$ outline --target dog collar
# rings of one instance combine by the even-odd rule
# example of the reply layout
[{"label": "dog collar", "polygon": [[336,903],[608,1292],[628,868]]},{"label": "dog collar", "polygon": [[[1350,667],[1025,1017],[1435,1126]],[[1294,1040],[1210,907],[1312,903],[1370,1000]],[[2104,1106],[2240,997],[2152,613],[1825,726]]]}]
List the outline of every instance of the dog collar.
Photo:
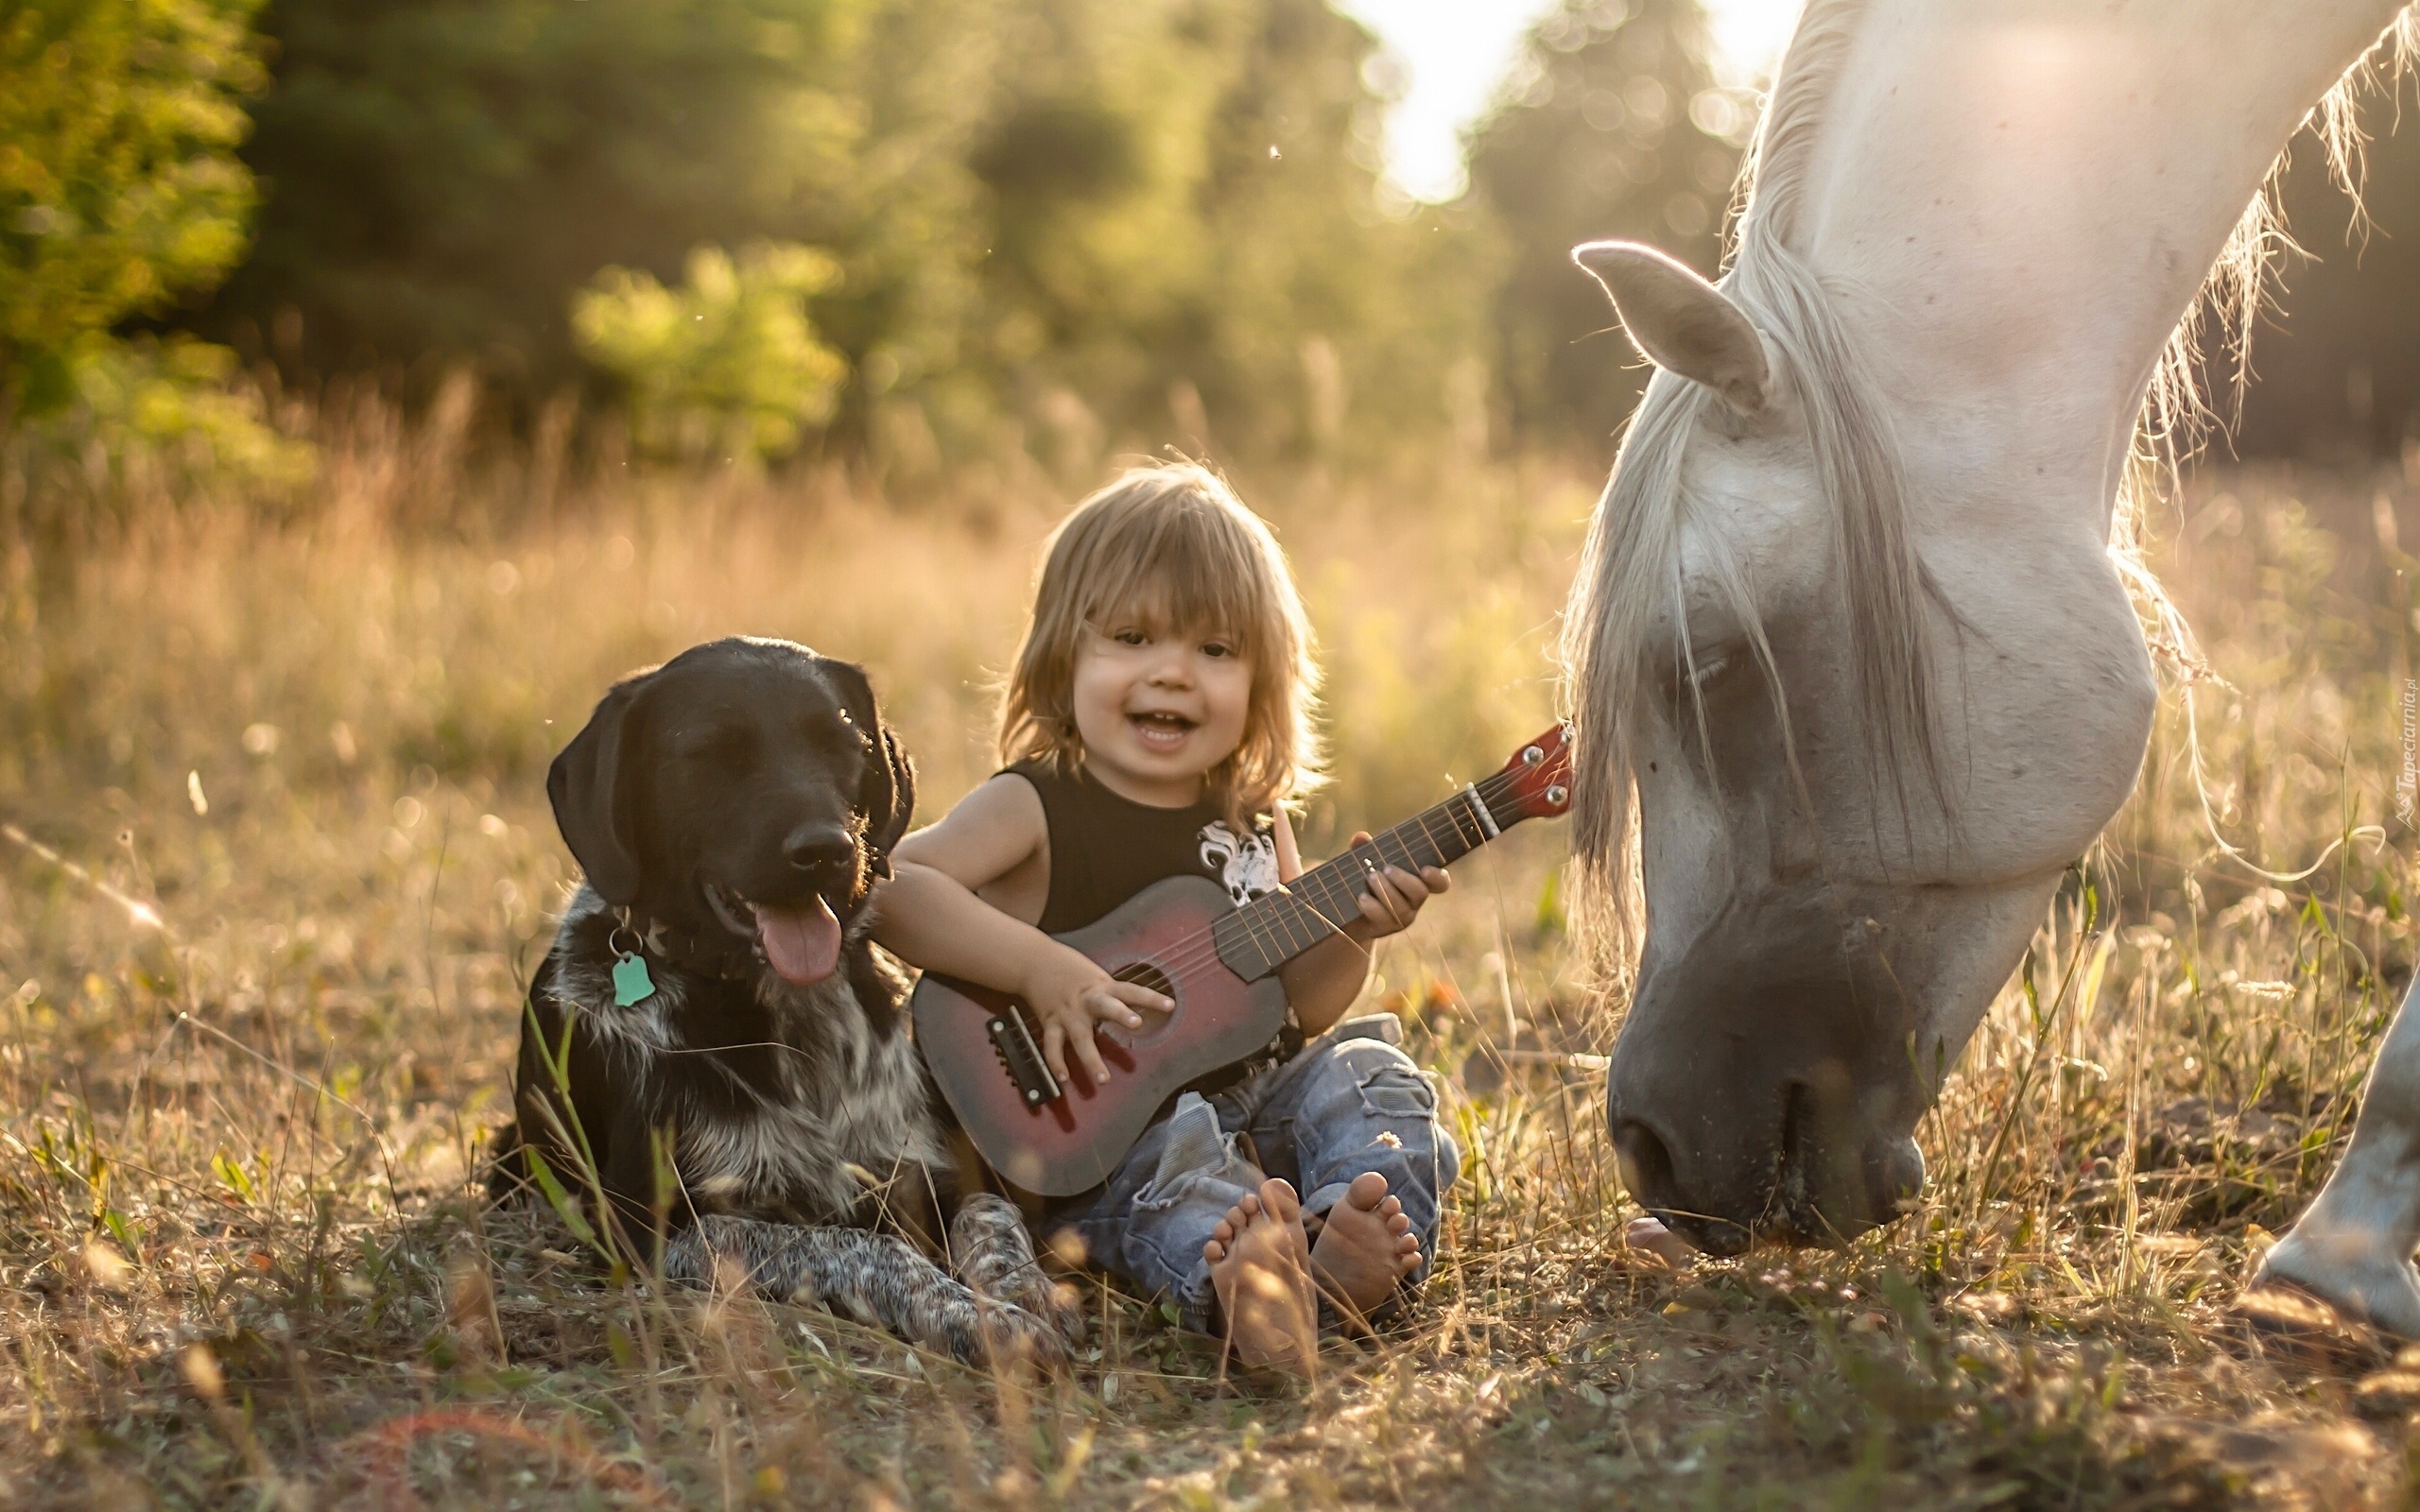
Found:
[{"label": "dog collar", "polygon": [[[608,949],[615,957],[612,972],[615,1006],[628,1008],[655,995],[656,988],[645,958],[637,949],[645,942],[625,926],[617,925],[609,935]],[[627,948],[620,943],[624,935],[632,935],[631,945]]]},{"label": "dog collar", "polygon": [[[616,928],[608,940],[616,956],[616,997],[621,998],[624,952],[614,943],[625,931],[640,948],[626,954],[638,965],[629,969],[633,988],[648,957],[686,970],[727,980],[746,981],[768,967],[752,941],[737,941],[726,931],[717,929],[710,943],[702,942],[695,933],[674,928],[663,919],[640,914],[629,905],[617,905],[609,910]],[[863,902],[840,919],[844,934],[863,915]],[[631,1001],[641,1001],[654,990],[651,977],[647,991]]]},{"label": "dog collar", "polygon": [[[722,930],[711,944],[702,942],[694,932],[675,928],[663,919],[640,914],[626,904],[610,910],[616,926],[608,940],[616,956],[616,998],[623,997],[622,972],[631,970],[632,986],[650,958],[702,974],[734,980],[747,980],[759,965],[752,943],[735,941]],[[638,945],[635,951],[624,951],[620,944],[625,935]],[[635,969],[625,966],[625,962],[637,962]]]}]

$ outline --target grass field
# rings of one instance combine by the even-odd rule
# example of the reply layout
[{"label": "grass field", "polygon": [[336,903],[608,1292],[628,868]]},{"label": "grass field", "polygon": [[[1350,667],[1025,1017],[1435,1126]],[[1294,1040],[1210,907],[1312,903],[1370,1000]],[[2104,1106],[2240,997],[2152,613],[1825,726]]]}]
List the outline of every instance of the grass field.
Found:
[{"label": "grass field", "polygon": [[[1606,1048],[1605,1014],[1582,993],[1553,882],[1560,836],[1533,829],[1461,867],[1456,892],[1384,956],[1374,993],[1408,1016],[1409,1048],[1446,1077],[1466,1162],[1425,1314],[1374,1347],[1340,1346],[1307,1394],[1219,1378],[1216,1352],[1140,1300],[1095,1288],[1093,1341],[1074,1378],[1040,1389],[981,1378],[804,1307],[606,1287],[523,1213],[485,1209],[470,1183],[505,1096],[520,993],[570,876],[543,799],[543,765],[613,676],[712,634],[778,633],[864,661],[923,767],[930,815],[982,774],[989,683],[1011,649],[1036,543],[1065,495],[1034,472],[966,480],[949,499],[890,508],[835,479],[573,486],[545,507],[505,509],[511,479],[464,480],[442,456],[366,445],[332,456],[320,505],[284,526],[205,507],[157,517],[65,562],[0,559],[0,1504],[234,1506],[2040,1506],[2401,1503],[2420,1378],[2384,1354],[2280,1355],[2227,1311],[2257,1247],[2299,1210],[2340,1148],[2368,1057],[2412,966],[2409,830],[2394,818],[2409,620],[2393,523],[2420,531],[2420,492],[2402,479],[2221,471],[2198,477],[2154,520],[2155,559],[2204,638],[2195,781],[2182,673],[2172,678],[2141,791],[2071,881],[1920,1134],[1936,1178],[1919,1215],[1844,1252],[1763,1253],[1677,1273],[1617,1246],[1623,1219],[1592,1076],[1551,1054]],[[1310,816],[1311,850],[1479,775],[1551,714],[1547,652],[1593,482],[1556,469],[1464,466],[1370,485],[1245,476],[1296,558],[1326,648],[1338,782]],[[2219,851],[2210,822],[2252,860],[2308,878],[2278,884]]]}]

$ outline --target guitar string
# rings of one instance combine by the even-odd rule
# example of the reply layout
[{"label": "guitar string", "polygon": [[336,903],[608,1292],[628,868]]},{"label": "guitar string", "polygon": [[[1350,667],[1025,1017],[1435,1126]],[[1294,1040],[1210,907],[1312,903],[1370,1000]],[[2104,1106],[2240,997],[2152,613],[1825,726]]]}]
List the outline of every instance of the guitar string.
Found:
[{"label": "guitar string", "polygon": [[[1349,861],[1365,850],[1379,863],[1391,864],[1384,846],[1392,840],[1405,867],[1415,871],[1429,864],[1449,864],[1436,824],[1450,825],[1453,838],[1465,855],[1485,842],[1484,829],[1472,823],[1476,837],[1463,826],[1474,818],[1465,792],[1417,816],[1363,847],[1356,847],[1341,859]],[[1372,869],[1366,858],[1361,873],[1340,872],[1326,864],[1296,881],[1288,894],[1299,902],[1290,912],[1297,916],[1306,907],[1313,919],[1302,920],[1311,938],[1292,954],[1342,928],[1357,911],[1355,885]],[[1414,831],[1433,855],[1426,861],[1413,850],[1411,834]],[[1295,946],[1290,927],[1287,935],[1289,947]]]},{"label": "guitar string", "polygon": [[[1445,860],[1433,823],[1442,816],[1453,823],[1458,840],[1463,837],[1460,819],[1453,812],[1458,799],[1467,811],[1469,793],[1461,793],[1303,876],[1285,892],[1261,900],[1209,926],[1215,951],[1218,927],[1242,919],[1246,935],[1267,962],[1270,958],[1260,931],[1252,924],[1247,912],[1268,902],[1271,917],[1284,931],[1286,953],[1271,964],[1281,963],[1343,927],[1320,902],[1323,901],[1347,921],[1357,912],[1355,888],[1365,882],[1372,858],[1383,865],[1392,866],[1384,846],[1392,840],[1407,868],[1417,871],[1423,864],[1410,848],[1406,833],[1416,828],[1441,863]],[[1481,787],[1498,789],[1484,798],[1499,797],[1513,780],[1501,772]],[[1291,925],[1300,921],[1309,937],[1297,942]],[[1362,868],[1357,872],[1345,864],[1364,855]],[[1184,969],[1201,964],[1198,953],[1185,953],[1194,956]],[[1306,906],[1317,922],[1301,918]]]},{"label": "guitar string", "polygon": [[[1374,842],[1350,850],[1296,879],[1286,892],[1267,895],[1174,943],[1168,954],[1154,962],[1165,971],[1184,972],[1222,954],[1221,947],[1233,942],[1238,931],[1264,961],[1280,963],[1321,940],[1340,926],[1315,906],[1321,894],[1341,914],[1351,910],[1354,886],[1360,875],[1345,864],[1365,850],[1386,860]],[[1484,799],[1500,798],[1512,780],[1501,773],[1480,785]],[[1300,918],[1300,904],[1312,902],[1319,923],[1315,927]],[[1404,825],[1427,821],[1435,811],[1450,806],[1452,799]],[[1302,924],[1310,937],[1297,940],[1294,925]],[[1271,949],[1283,936],[1283,954]],[[1454,795],[1467,804],[1468,793]],[[1435,845],[1433,830],[1426,836]]]},{"label": "guitar string", "polygon": [[[1228,919],[1241,918],[1247,935],[1267,963],[1277,964],[1316,944],[1342,926],[1319,906],[1323,897],[1340,916],[1353,910],[1354,871],[1344,864],[1364,853],[1391,866],[1380,837],[1374,839],[1296,880],[1285,893],[1272,895],[1266,911],[1271,927],[1266,931],[1255,928],[1250,913],[1260,910],[1261,899]],[[1444,859],[1433,830],[1426,828],[1434,815],[1453,804],[1450,799],[1388,833],[1413,870],[1420,867],[1400,833],[1417,824],[1440,862]],[[1264,936],[1283,932],[1284,954],[1272,958]],[[1297,939],[1295,926],[1300,925],[1305,937]],[[1211,926],[1215,949],[1218,922]],[[1369,860],[1363,860],[1362,874],[1370,869]],[[1302,917],[1307,907],[1312,918]]]},{"label": "guitar string", "polygon": [[[1316,932],[1308,942],[1297,942],[1281,909],[1299,916],[1299,903],[1324,894],[1340,914],[1353,912],[1353,884],[1362,877],[1344,864],[1366,851],[1377,860],[1392,865],[1376,838],[1297,879],[1286,892],[1265,896],[1180,940],[1156,963],[1164,970],[1188,971],[1234,941],[1237,932],[1266,961],[1282,932],[1287,951],[1280,962],[1324,936]],[[1460,799],[1468,817],[1476,821],[1476,813],[1467,813],[1470,795],[1466,790],[1388,833],[1406,861],[1417,869],[1418,862],[1398,832],[1427,825]],[[1489,808],[1528,773],[1498,773],[1476,785]],[[1322,912],[1319,928],[1331,932],[1338,926]],[[1424,829],[1424,836],[1434,848],[1438,842],[1434,829]],[[1459,815],[1453,819],[1458,839],[1464,838]]]},{"label": "guitar string", "polygon": [[[1465,839],[1453,799],[1435,806],[1372,841],[1368,847],[1379,861],[1385,862],[1384,841],[1392,835],[1409,869],[1416,871],[1426,865],[1400,833],[1417,825],[1420,837],[1434,854],[1434,864],[1445,864],[1444,848],[1432,825],[1441,816],[1453,825],[1456,841]],[[1295,888],[1326,928],[1340,931],[1350,919],[1334,916],[1321,904],[1323,900],[1340,915],[1358,913],[1351,884],[1339,877],[1318,873],[1299,880],[1308,885]],[[1466,845],[1464,854],[1477,848]]]},{"label": "guitar string", "polygon": [[[1277,965],[1325,938],[1316,932],[1305,943],[1295,944],[1290,924],[1299,922],[1298,904],[1315,891],[1329,891],[1341,914],[1356,902],[1351,886],[1363,876],[1342,865],[1365,850],[1387,863],[1381,842],[1392,837],[1410,870],[1421,868],[1399,832],[1419,825],[1433,849],[1437,843],[1435,833],[1426,828],[1432,818],[1460,800],[1467,807],[1472,792],[1469,788],[1298,878],[1285,892],[1266,895],[1172,943],[1168,954],[1149,962],[1169,976],[1187,972],[1219,955],[1237,929],[1262,960]],[[1522,779],[1537,775],[1527,768],[1519,773],[1500,771],[1473,785],[1493,817],[1494,800],[1511,792]],[[1315,910],[1322,927],[1331,934],[1341,926]],[[1283,955],[1271,953],[1282,933],[1286,948]],[[1261,920],[1253,916],[1265,903],[1271,904]],[[1458,839],[1462,838],[1459,819],[1454,821]],[[1281,916],[1281,910],[1296,916],[1290,919]]]}]

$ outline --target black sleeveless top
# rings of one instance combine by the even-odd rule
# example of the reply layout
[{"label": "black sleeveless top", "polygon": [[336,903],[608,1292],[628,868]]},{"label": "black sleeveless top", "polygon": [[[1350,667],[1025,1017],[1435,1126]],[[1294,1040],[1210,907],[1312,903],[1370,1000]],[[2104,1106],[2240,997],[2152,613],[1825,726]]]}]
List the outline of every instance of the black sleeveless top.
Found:
[{"label": "black sleeveless top", "polygon": [[[1178,875],[1199,875],[1220,885],[1238,906],[1280,886],[1273,827],[1265,816],[1239,835],[1218,804],[1205,799],[1182,808],[1160,808],[1123,798],[1083,772],[1065,773],[1054,760],[1046,757],[1025,760],[1003,770],[1032,784],[1043,804],[1048,839],[1049,879],[1046,900],[1037,926],[1046,934],[1062,934],[1093,923],[1152,884]],[[1231,1066],[1199,1078],[1183,1089],[1209,1093],[1232,1085],[1270,1060],[1290,1057],[1305,1042],[1289,1008],[1287,1022],[1269,1046]]]}]

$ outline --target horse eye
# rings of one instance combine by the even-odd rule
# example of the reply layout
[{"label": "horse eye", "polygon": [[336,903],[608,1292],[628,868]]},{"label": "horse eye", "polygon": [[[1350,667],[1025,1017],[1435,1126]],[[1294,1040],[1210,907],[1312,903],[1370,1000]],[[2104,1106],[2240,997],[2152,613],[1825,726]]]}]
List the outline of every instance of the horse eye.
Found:
[{"label": "horse eye", "polygon": [[1688,674],[1688,680],[1693,687],[1702,690],[1725,673],[1734,664],[1734,658],[1727,654],[1698,662],[1693,671]]}]

